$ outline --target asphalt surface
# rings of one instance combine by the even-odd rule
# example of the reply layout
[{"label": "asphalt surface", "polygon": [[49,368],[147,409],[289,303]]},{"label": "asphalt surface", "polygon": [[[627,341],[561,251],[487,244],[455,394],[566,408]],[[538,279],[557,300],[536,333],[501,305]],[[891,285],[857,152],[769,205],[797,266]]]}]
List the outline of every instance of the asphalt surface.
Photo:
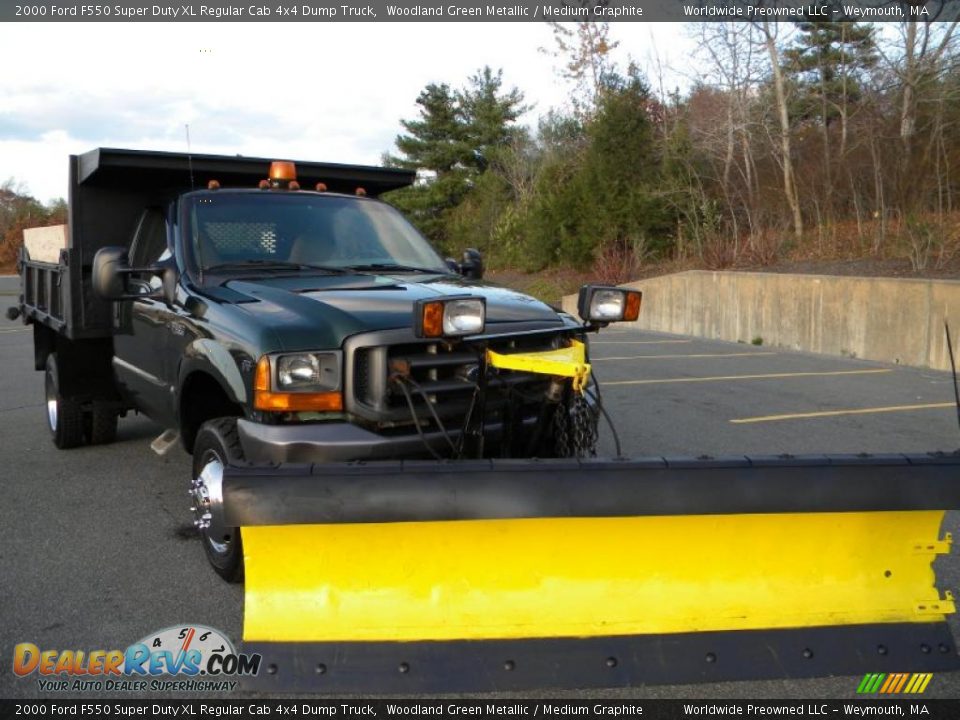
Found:
[{"label": "asphalt surface", "polygon": [[[35,679],[19,679],[12,674],[13,645],[29,640],[42,648],[121,649],[157,629],[194,622],[218,628],[237,641],[241,637],[242,588],[223,583],[211,572],[190,523],[186,491],[190,458],[179,448],[160,458],[148,447],[162,428],[135,416],[122,420],[116,444],[58,452],[49,439],[42,400],[42,374],[33,370],[30,329],[4,319],[0,321],[0,469],[3,488],[0,525],[0,697],[51,697],[39,691]],[[766,348],[608,328],[593,345],[594,368],[603,385],[606,405],[617,425],[625,454],[631,455],[907,452],[957,448],[960,439],[949,374]],[[859,678],[844,678],[645,687],[609,690],[547,690],[483,697],[602,698],[853,698]],[[936,674],[924,697],[960,697],[960,673]],[[960,558],[938,559],[939,588],[956,590],[960,576]],[[614,451],[610,431],[602,432],[603,451]],[[957,533],[957,513],[950,513],[945,529]]]}]

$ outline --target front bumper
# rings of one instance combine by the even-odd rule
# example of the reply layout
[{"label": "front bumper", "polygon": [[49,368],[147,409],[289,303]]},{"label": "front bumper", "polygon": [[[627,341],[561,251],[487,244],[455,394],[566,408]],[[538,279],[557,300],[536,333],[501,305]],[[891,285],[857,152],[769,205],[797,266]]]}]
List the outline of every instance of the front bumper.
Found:
[{"label": "front bumper", "polygon": [[[424,431],[423,438],[414,431],[410,434],[391,436],[381,435],[349,423],[317,423],[294,425],[267,425],[239,419],[238,430],[245,457],[251,464],[280,463],[343,462],[357,460],[383,460],[431,456],[426,444],[440,455],[448,455],[450,450],[446,437],[439,431]],[[484,427],[487,440],[499,439],[502,431],[499,423],[489,423]],[[456,443],[462,433],[459,429],[450,429],[446,435]],[[529,420],[524,424],[532,425],[535,420]]]}]

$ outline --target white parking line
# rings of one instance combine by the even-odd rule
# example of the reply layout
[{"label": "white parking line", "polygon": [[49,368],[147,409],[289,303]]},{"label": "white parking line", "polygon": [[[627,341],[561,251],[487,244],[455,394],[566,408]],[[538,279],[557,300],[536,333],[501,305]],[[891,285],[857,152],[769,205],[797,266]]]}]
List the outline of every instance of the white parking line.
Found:
[{"label": "white parking line", "polygon": [[892,372],[892,369],[869,369],[865,370],[816,372],[776,373],[766,374],[679,378],[609,381],[605,382],[603,386],[620,385],[645,385],[660,384],[747,380],[762,379],[772,379],[804,377],[878,374]]},{"label": "white parking line", "polygon": [[685,344],[693,342],[691,340],[676,339],[678,340],[659,340],[637,341],[611,341],[595,340],[590,342],[591,346],[595,345],[612,344],[620,345],[633,344],[639,344],[643,345],[652,344]]},{"label": "white parking line", "polygon": [[772,352],[747,352],[743,353],[715,353],[693,354],[672,354],[650,355],[642,355],[613,357],[591,358],[591,362],[614,360],[657,359],[709,358],[751,357],[776,355],[778,353]]},{"label": "white parking line", "polygon": [[728,422],[735,424],[743,424],[801,419],[884,413],[904,411],[913,411],[930,409],[951,408],[957,407],[954,402],[944,402],[940,403],[934,403],[879,407],[836,410],[749,417],[745,418],[732,419]]}]

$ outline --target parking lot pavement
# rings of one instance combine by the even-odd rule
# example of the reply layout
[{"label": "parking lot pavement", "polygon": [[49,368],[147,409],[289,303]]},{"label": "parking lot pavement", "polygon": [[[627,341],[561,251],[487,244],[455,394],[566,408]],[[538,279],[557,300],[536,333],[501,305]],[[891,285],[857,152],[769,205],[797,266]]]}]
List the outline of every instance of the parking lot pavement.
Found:
[{"label": "parking lot pavement", "polygon": [[[20,324],[0,320],[0,462],[5,496],[0,508],[0,697],[42,696],[34,681],[16,679],[10,670],[14,643],[29,641],[46,648],[122,648],[154,630],[184,622],[214,626],[236,640],[241,636],[242,589],[222,583],[209,569],[190,525],[186,492],[190,458],[179,449],[159,458],[148,447],[161,428],[134,416],[121,421],[117,444],[59,452],[50,443],[42,411],[42,375],[32,368],[31,333]],[[592,342],[592,359],[609,413],[615,419],[626,455],[660,455],[897,452],[956,449],[960,439],[949,374],[757,347],[610,328]],[[548,690],[485,697],[659,698],[789,698],[854,696],[858,678],[825,679],[646,687],[610,690]],[[924,697],[960,697],[960,673],[935,675]],[[955,557],[938,559],[941,589],[958,587],[960,563]],[[612,453],[611,433],[602,430],[602,451]],[[946,530],[958,531],[956,513],[950,513]]]},{"label": "parking lot pavement", "polygon": [[607,405],[619,425],[636,430],[630,434],[629,454],[742,454],[896,452],[957,449],[960,438],[950,373],[786,351],[782,349],[620,330],[614,333],[602,333],[591,345],[591,359]]}]

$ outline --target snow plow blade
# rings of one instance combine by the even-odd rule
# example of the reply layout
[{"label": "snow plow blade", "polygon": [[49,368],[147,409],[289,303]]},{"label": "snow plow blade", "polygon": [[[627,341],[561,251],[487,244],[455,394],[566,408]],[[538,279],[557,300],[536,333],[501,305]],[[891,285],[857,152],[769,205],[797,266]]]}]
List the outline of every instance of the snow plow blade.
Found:
[{"label": "snow plow blade", "polygon": [[264,655],[256,687],[277,691],[412,693],[627,685],[960,669],[957,650],[945,618],[955,610],[952,595],[938,591],[932,561],[950,550],[951,537],[940,532],[945,511],[960,508],[960,455],[892,455],[690,459],[409,462],[228,468],[223,487],[227,522],[241,527],[246,566],[244,649]]}]

